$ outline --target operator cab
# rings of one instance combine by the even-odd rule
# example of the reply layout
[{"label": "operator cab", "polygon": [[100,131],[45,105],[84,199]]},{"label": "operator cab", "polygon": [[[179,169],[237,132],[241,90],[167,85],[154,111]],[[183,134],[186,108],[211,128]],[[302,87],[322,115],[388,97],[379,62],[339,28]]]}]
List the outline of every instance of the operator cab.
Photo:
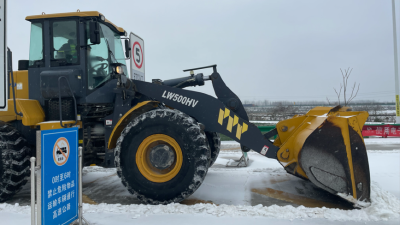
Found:
[{"label": "operator cab", "polygon": [[[87,58],[86,66],[87,64],[88,84],[88,89],[93,90],[109,80],[114,72],[123,74],[128,75],[128,72],[125,61],[125,54],[121,42],[120,34],[114,31],[109,27],[105,24],[99,23],[100,39],[100,44],[91,45],[90,37],[86,40],[87,46],[86,48]],[[87,33],[86,37],[90,36],[90,29],[88,26],[86,29]]]},{"label": "operator cab", "polygon": [[[125,40],[125,52],[122,45],[121,36],[128,36],[125,30],[108,21],[101,13],[95,11],[83,12],[78,12],[54,14],[46,14],[25,17],[31,24],[31,34],[29,60],[19,62],[19,72],[24,73],[29,79],[25,87],[29,85],[29,96],[23,97],[38,101],[43,109],[46,121],[59,121],[61,127],[71,126],[80,123],[79,138],[84,145],[84,151],[85,165],[106,163],[106,166],[113,166],[113,151],[107,151],[108,138],[112,132],[113,126],[105,126],[105,121],[118,121],[119,117],[130,109],[134,94],[133,86],[130,81],[125,60],[130,55],[129,42]],[[74,121],[76,124],[62,125],[62,121]],[[35,134],[33,129],[29,136],[35,142]]]},{"label": "operator cab", "polygon": [[[51,14],[45,14],[34,16],[29,16],[25,19],[31,22],[31,34],[29,58],[29,63],[26,63],[29,75],[29,99],[38,99],[42,106],[46,106],[46,102],[51,101],[53,99],[58,99],[60,91],[62,99],[70,97],[67,83],[69,83],[70,87],[76,98],[77,104],[94,103],[113,103],[113,93],[105,93],[105,91],[99,91],[100,94],[92,95],[98,90],[112,80],[117,75],[126,77],[129,76],[125,60],[125,54],[121,40],[121,36],[127,36],[125,30],[116,26],[105,18],[101,13],[94,11],[82,12]],[[125,50],[130,46],[125,46]],[[40,87],[41,91],[36,90]]]}]

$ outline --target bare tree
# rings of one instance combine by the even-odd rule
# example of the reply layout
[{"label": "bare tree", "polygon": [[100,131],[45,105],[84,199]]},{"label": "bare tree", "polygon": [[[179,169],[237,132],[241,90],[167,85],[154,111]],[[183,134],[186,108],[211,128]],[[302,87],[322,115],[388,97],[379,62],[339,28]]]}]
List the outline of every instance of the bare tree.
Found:
[{"label": "bare tree", "polygon": [[332,105],[331,104],[328,97],[326,97],[326,99],[328,103],[328,105]]},{"label": "bare tree", "polygon": [[[343,96],[344,106],[346,106],[357,96],[359,89],[360,84],[358,84],[358,87],[356,83],[355,81],[354,84],[351,89],[351,93],[350,97],[347,98],[348,84],[348,80],[351,74],[352,70],[352,69],[349,68],[344,70],[340,69],[342,75],[343,83],[340,83],[340,88],[338,92],[336,88],[333,88],[337,96],[338,100],[338,104],[340,105],[341,103],[340,98],[341,100],[341,95],[343,89]],[[329,105],[330,103],[330,102],[328,98],[327,99]],[[356,87],[357,86],[357,90],[355,92]]]}]

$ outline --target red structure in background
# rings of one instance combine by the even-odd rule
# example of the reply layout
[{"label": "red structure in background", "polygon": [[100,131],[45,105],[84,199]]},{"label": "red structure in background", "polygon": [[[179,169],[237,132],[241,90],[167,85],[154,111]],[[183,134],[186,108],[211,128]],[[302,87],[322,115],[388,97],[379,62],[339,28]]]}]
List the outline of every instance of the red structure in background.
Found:
[{"label": "red structure in background", "polygon": [[362,134],[364,137],[367,136],[371,136],[392,137],[400,137],[400,124],[391,125],[387,124],[384,124],[380,125],[364,125],[362,130]]}]

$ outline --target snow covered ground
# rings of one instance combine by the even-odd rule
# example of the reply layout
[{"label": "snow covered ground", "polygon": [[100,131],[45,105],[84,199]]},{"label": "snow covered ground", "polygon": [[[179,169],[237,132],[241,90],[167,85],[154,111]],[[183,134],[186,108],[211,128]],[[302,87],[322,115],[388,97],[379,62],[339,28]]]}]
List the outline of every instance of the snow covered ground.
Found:
[{"label": "snow covered ground", "polygon": [[[254,152],[249,153],[250,161],[249,167],[243,168],[228,168],[224,165],[230,160],[239,158],[241,154],[236,150],[239,145],[235,142],[223,142],[222,150],[215,164],[209,171],[201,187],[191,196],[181,204],[160,205],[156,206],[135,204],[134,197],[129,194],[120,182],[119,178],[115,174],[115,169],[106,169],[99,167],[87,167],[84,171],[84,194],[91,198],[93,204],[83,204],[84,217],[92,224],[196,224],[279,224],[400,224],[400,139],[396,138],[371,138],[365,140],[366,144],[398,144],[399,150],[368,151],[371,179],[371,195],[372,205],[363,209],[349,209],[342,205],[339,199],[313,188],[311,183],[302,180],[286,173],[277,161],[266,158]],[[0,224],[30,224],[30,206],[2,203],[0,207]],[[113,202],[112,199],[117,199],[118,204],[109,204],[100,202]]]},{"label": "snow covered ground", "polygon": [[[276,124],[280,121],[250,121],[251,123],[264,124]],[[392,122],[365,122],[365,124],[395,124]],[[395,113],[394,109],[393,111],[392,109],[393,113]]]},{"label": "snow covered ground", "polygon": [[398,148],[395,150],[400,150],[400,138],[396,138],[392,137],[393,138],[388,137],[390,138],[365,138],[364,141],[367,146],[371,144],[379,144],[383,145],[388,144],[398,144]]}]

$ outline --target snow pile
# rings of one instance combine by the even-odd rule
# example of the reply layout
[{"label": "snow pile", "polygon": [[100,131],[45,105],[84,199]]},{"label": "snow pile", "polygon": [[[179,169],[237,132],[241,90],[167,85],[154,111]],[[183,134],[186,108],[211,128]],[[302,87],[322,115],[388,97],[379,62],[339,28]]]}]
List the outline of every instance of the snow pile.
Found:
[{"label": "snow pile", "polygon": [[[393,153],[400,153],[400,150],[395,149],[393,150],[367,150],[367,152],[369,155],[372,154],[377,153],[381,153],[385,154],[386,152],[386,154]],[[400,149],[400,146],[399,147]]]},{"label": "snow pile", "polygon": [[[287,173],[284,169],[280,167],[278,168],[258,168],[240,167],[230,167],[230,171],[238,171],[242,172],[244,171],[247,173],[268,173],[268,175],[273,176],[278,175],[278,176],[282,175],[286,175]],[[220,171],[224,172],[227,170],[224,168],[210,168],[209,171]]]},{"label": "snow pile", "polygon": [[372,182],[371,185],[371,206],[364,209],[362,210],[373,220],[385,219],[394,218],[399,218],[400,216],[400,202],[392,193],[382,190],[376,182]]},{"label": "snow pile", "polygon": [[[382,145],[388,145],[399,144],[399,146],[398,150],[400,150],[400,138],[396,137],[393,137],[389,138],[364,138],[364,141],[365,145],[377,145],[375,144]],[[240,145],[238,142],[234,141],[221,141],[221,150],[224,150],[224,154],[225,152],[229,152],[229,150],[240,150]],[[374,150],[372,151],[377,151],[375,150]],[[383,151],[388,151],[386,150],[385,150]]]},{"label": "snow pile", "polygon": [[394,137],[390,138],[364,138],[364,142],[366,145],[371,144],[378,144],[382,145],[389,144],[400,144],[400,138]]},{"label": "snow pile", "polygon": [[309,208],[302,206],[297,207],[289,206],[279,206],[275,205],[267,207],[261,205],[251,206],[218,205],[212,204],[204,204],[202,203],[189,206],[175,203],[167,205],[138,205],[104,204],[94,205],[84,204],[83,209],[84,213],[118,213],[131,214],[133,218],[138,218],[142,216],[166,214],[190,214],[224,216],[240,216],[244,217],[251,216],[261,216],[270,218],[285,219],[314,219],[318,218],[343,221],[384,221],[400,218],[400,201],[389,192],[381,190],[376,183],[372,183],[372,195],[371,193],[372,202],[370,206],[362,209],[348,210],[321,208]]},{"label": "snow pile", "polygon": [[369,202],[363,201],[359,201],[359,200],[352,198],[354,197],[350,195],[345,193],[338,193],[337,195],[344,199],[345,199],[350,202],[353,203],[354,207],[359,208],[363,208],[368,207],[372,204]]},{"label": "snow pile", "polygon": [[106,168],[98,166],[86,166],[88,167],[84,167],[82,171],[83,175],[88,174],[86,173],[96,172],[100,172],[104,173],[104,172],[108,173],[111,172],[115,173],[116,172],[116,168]]},{"label": "snow pile", "polygon": [[252,123],[259,123],[272,124],[276,124],[281,121],[249,121]]},{"label": "snow pile", "polygon": [[4,203],[0,203],[0,212],[8,212],[24,214],[29,214],[30,216],[31,211],[31,207],[29,206],[19,206],[19,204],[17,203],[13,204],[15,205]]},{"label": "snow pile", "polygon": [[240,144],[238,142],[234,141],[222,141],[221,144],[221,150],[239,149],[240,149]]}]

